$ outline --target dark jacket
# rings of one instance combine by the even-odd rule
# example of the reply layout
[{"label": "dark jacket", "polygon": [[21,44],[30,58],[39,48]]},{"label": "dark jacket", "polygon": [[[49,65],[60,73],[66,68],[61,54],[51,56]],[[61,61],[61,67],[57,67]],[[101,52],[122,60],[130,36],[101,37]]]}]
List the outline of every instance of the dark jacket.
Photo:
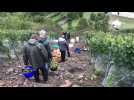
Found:
[{"label": "dark jacket", "polygon": [[46,49],[48,53],[48,58],[51,59],[52,59],[52,57],[50,45],[48,40],[46,39],[48,38],[43,38],[45,39],[41,39],[40,38],[39,43],[43,44]]},{"label": "dark jacket", "polygon": [[33,39],[30,39],[26,45],[24,45],[23,50],[23,57],[24,63],[25,65],[29,65],[29,64],[33,66],[35,68],[39,67],[43,67],[45,63],[48,63],[48,55],[47,51],[42,44],[40,44],[37,40]]},{"label": "dark jacket", "polygon": [[70,39],[70,33],[69,32],[65,32],[64,35],[64,39],[65,37],[66,41],[69,41]]},{"label": "dark jacket", "polygon": [[67,39],[70,40],[70,32],[67,32]]}]

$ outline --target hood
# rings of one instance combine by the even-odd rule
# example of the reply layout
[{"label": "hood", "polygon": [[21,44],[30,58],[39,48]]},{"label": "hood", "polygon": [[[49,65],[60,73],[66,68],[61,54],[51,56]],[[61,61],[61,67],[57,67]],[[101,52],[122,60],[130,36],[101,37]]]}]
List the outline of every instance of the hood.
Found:
[{"label": "hood", "polygon": [[41,38],[40,37],[39,42],[43,42],[47,40],[47,38]]},{"label": "hood", "polygon": [[29,44],[34,45],[38,42],[37,41],[36,39],[30,39],[28,42]]}]

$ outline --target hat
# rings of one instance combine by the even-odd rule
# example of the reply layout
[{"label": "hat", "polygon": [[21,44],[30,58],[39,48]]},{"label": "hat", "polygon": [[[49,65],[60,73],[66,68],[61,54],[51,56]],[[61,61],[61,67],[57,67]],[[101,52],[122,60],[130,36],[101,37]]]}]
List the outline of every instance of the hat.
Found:
[{"label": "hat", "polygon": [[51,48],[59,48],[59,45],[55,44],[51,46],[53,47]]},{"label": "hat", "polygon": [[48,33],[44,30],[41,30],[39,33],[40,37],[42,38],[46,37],[46,33]]},{"label": "hat", "polygon": [[42,30],[38,33],[41,34],[45,34],[48,33],[44,30]]}]

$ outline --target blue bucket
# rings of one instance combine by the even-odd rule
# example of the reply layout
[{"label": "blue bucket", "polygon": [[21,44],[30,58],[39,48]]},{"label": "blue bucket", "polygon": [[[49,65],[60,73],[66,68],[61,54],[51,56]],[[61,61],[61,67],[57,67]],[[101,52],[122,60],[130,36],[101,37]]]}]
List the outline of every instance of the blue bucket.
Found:
[{"label": "blue bucket", "polygon": [[35,73],[35,71],[32,66],[25,66],[22,70],[23,73],[22,74],[24,77],[29,78],[33,77],[33,76]]},{"label": "blue bucket", "polygon": [[80,48],[75,48],[74,52],[80,54],[80,50],[81,52]]}]

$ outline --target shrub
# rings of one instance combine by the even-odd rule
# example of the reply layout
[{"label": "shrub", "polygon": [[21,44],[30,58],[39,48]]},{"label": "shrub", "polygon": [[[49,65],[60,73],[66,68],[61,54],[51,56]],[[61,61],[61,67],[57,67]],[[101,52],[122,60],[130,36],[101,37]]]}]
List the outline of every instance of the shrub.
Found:
[{"label": "shrub", "polygon": [[94,30],[106,32],[109,31],[109,26],[108,22],[109,20],[109,16],[108,16],[104,13],[100,12],[102,13],[91,13],[89,21],[89,23],[93,26]]},{"label": "shrub", "polygon": [[121,67],[126,67],[130,69],[134,69],[134,63],[133,65],[134,59],[134,35],[132,34],[120,34],[114,35],[110,33],[98,32],[96,34],[92,35],[92,36],[91,38],[91,34],[87,41],[91,48],[93,54],[97,55],[99,54],[103,54],[108,55],[111,50],[112,54],[112,59],[114,62],[116,66]]}]

